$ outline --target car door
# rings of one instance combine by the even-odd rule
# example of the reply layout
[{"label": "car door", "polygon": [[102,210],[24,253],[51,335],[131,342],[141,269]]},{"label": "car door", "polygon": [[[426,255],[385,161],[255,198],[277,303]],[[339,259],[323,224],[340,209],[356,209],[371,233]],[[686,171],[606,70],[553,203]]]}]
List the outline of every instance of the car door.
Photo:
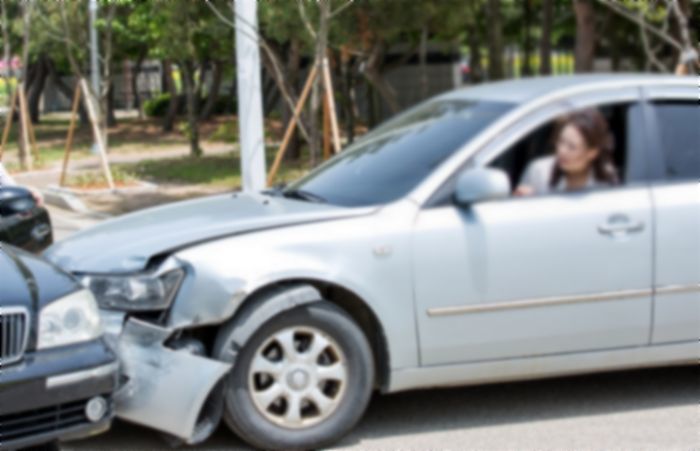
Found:
[{"label": "car door", "polygon": [[658,87],[649,89],[649,140],[653,166],[652,198],[654,205],[655,235],[654,310],[652,343],[657,344],[699,340],[700,334],[700,111],[697,98],[697,86],[681,87]]},{"label": "car door", "polygon": [[[422,209],[416,219],[413,235],[414,287],[422,366],[577,352],[644,345],[648,343],[651,318],[652,221],[649,188],[637,173],[629,172],[625,185],[608,189],[526,198],[512,198],[475,204],[465,209],[446,202]],[[644,142],[637,136],[628,136],[626,147],[628,168],[645,168]],[[520,126],[513,126],[511,133],[522,136],[556,117],[552,114],[534,123],[531,116]],[[627,130],[640,130],[641,109],[636,105],[627,109]],[[485,152],[495,157],[506,151],[512,140],[507,137]],[[628,100],[640,98],[638,89],[626,89]],[[586,106],[586,98],[602,101],[595,96],[588,96],[570,105]]]}]

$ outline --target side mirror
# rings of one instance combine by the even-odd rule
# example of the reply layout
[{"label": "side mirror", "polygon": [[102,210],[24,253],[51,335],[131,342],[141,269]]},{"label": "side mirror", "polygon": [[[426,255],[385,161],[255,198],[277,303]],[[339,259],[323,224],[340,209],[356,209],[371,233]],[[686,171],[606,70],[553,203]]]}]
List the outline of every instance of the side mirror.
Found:
[{"label": "side mirror", "polygon": [[13,186],[0,187],[0,216],[8,216],[29,211],[36,207],[36,203],[31,192],[25,188]]},{"label": "side mirror", "polygon": [[457,181],[454,198],[456,204],[463,206],[471,205],[477,202],[496,199],[506,198],[510,196],[511,192],[511,185],[508,175],[502,170],[490,168],[470,168],[461,173]]}]

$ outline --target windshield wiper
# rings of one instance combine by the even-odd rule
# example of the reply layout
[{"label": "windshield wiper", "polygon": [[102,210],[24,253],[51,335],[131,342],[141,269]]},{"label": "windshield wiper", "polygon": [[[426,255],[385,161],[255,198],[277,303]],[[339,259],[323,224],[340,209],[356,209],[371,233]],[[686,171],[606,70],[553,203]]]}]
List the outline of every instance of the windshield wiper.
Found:
[{"label": "windshield wiper", "polygon": [[305,190],[297,189],[291,189],[282,191],[282,195],[287,198],[299,199],[301,200],[318,203],[327,203],[326,199],[314,193]]}]

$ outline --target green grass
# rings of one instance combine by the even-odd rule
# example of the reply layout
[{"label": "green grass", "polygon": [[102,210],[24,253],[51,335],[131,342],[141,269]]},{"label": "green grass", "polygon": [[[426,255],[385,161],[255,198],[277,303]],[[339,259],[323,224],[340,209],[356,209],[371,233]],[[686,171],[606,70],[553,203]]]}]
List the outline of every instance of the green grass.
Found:
[{"label": "green grass", "polygon": [[[107,188],[107,180],[102,172],[85,172],[70,176],[66,181],[66,186],[76,188],[88,189],[91,188]],[[134,174],[123,168],[117,167],[112,168],[112,174],[113,182],[118,186],[128,186],[133,184],[137,181],[137,177]]]},{"label": "green grass", "polygon": [[[237,188],[241,187],[240,166],[240,161],[237,153],[233,153],[198,157],[186,157],[148,160],[135,164],[115,165],[119,168],[141,179],[156,183],[165,183],[199,185],[204,185],[214,188]],[[276,178],[276,183],[293,181],[301,176],[307,171],[302,163],[294,162],[284,162],[281,167]],[[274,149],[268,149],[268,170],[271,165]]]},{"label": "green grass", "polygon": [[[44,169],[50,166],[54,163],[62,160],[64,156],[64,147],[57,147],[40,148],[38,152],[39,154],[39,158],[34,160],[33,164],[34,170]],[[78,159],[89,155],[89,146],[81,146],[81,148],[73,148],[71,155],[71,159]],[[12,162],[6,162],[5,165],[10,172],[16,172],[21,170],[18,163]],[[7,154],[18,151],[16,150],[8,149]]]}]

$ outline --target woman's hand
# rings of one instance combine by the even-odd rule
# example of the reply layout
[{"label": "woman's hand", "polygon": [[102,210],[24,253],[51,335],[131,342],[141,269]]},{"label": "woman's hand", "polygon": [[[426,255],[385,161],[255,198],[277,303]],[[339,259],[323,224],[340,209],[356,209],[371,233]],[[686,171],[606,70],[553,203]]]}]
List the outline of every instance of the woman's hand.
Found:
[{"label": "woman's hand", "polygon": [[514,196],[521,197],[526,196],[530,196],[534,195],[534,190],[531,186],[525,185],[519,185],[515,190],[513,193]]}]

